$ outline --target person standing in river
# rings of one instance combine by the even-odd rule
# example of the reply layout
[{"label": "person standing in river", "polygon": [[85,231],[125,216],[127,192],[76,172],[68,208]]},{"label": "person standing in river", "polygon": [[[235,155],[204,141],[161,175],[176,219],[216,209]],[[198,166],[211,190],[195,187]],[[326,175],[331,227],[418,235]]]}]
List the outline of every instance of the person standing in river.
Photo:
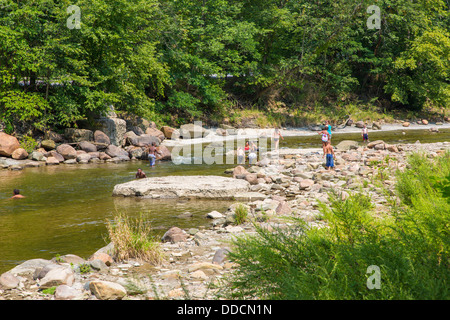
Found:
[{"label": "person standing in river", "polygon": [[153,142],[148,148],[148,158],[150,163],[150,167],[154,167],[156,160],[156,153],[158,153],[155,143]]},{"label": "person standing in river", "polygon": [[274,150],[278,150],[280,137],[282,140],[284,139],[282,135],[280,130],[277,128],[276,127],[272,136],[272,139],[275,146]]},{"label": "person standing in river", "polygon": [[368,133],[368,129],[366,125],[364,125],[362,130],[361,135],[363,139],[363,143],[364,141],[365,143],[369,142]]}]

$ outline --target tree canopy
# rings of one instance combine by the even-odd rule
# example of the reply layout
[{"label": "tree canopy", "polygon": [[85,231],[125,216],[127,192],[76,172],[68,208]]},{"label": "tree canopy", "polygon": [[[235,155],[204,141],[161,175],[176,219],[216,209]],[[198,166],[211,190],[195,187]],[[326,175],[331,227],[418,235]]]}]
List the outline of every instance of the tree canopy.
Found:
[{"label": "tree canopy", "polygon": [[[206,118],[223,113],[227,108],[250,105],[264,106],[272,99],[282,101],[291,108],[300,108],[311,91],[324,92],[328,104],[351,97],[360,97],[364,99],[381,98],[389,101],[391,107],[419,110],[427,104],[447,108],[450,104],[450,27],[449,2],[441,0],[380,0],[376,1],[324,0],[94,0],[20,0],[0,0],[0,117],[7,125],[19,121],[28,121],[37,129],[53,126],[73,126],[80,120],[104,113],[111,104],[119,111],[131,112],[155,121],[174,123]],[[380,10],[380,28],[369,28],[367,21],[374,13],[366,9],[375,4]],[[72,4],[80,8],[79,27],[69,27],[74,12],[67,10]]]}]

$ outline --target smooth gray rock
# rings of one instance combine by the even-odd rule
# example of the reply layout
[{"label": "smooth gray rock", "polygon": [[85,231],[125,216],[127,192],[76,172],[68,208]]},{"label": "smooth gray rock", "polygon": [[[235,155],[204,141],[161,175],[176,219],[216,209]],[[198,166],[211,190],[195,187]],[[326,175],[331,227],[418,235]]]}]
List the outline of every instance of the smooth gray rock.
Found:
[{"label": "smooth gray rock", "polygon": [[139,196],[147,198],[204,198],[227,199],[233,199],[236,194],[247,192],[250,185],[247,181],[225,177],[217,176],[169,176],[165,177],[159,177],[142,179],[130,181],[126,183],[116,185],[113,190],[113,195],[126,197]]},{"label": "smooth gray rock", "polygon": [[32,259],[26,261],[10,270],[9,272],[12,274],[17,275],[21,275],[30,273],[32,274],[35,272],[36,268],[43,267],[53,263],[49,260],[43,259]]}]

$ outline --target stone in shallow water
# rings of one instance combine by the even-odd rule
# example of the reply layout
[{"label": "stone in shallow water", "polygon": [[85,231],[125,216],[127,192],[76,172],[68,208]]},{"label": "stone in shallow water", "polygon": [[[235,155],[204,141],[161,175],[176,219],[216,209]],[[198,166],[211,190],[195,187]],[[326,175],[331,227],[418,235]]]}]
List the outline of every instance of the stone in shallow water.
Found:
[{"label": "stone in shallow water", "polygon": [[123,196],[128,197],[139,196],[147,198],[158,198],[162,199],[173,198],[220,199],[233,199],[236,194],[248,191],[250,185],[247,181],[218,176],[168,176],[166,177],[160,177],[135,180],[126,183],[115,185],[113,192],[113,196]]}]

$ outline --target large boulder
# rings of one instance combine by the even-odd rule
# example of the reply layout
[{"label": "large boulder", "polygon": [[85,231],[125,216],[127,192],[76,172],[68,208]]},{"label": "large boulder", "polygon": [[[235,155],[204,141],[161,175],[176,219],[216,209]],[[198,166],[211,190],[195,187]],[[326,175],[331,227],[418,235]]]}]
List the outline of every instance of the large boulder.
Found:
[{"label": "large boulder", "polygon": [[58,162],[63,162],[65,160],[63,156],[61,154],[54,150],[47,152],[47,157],[51,157],[55,158]]},{"label": "large boulder", "polygon": [[46,162],[46,165],[59,165],[60,161],[54,157],[51,156],[47,158],[45,162]]},{"label": "large boulder", "polygon": [[50,140],[48,139],[46,140],[42,140],[41,143],[41,147],[45,149],[47,151],[52,150],[56,148],[56,144],[54,140]]},{"label": "large boulder", "polygon": [[105,133],[99,130],[96,130],[94,133],[94,140],[96,143],[103,144],[107,146],[107,145],[111,144],[110,139]]},{"label": "large boulder", "polygon": [[20,144],[18,140],[14,137],[3,132],[0,132],[0,156],[3,156],[10,157],[12,154],[16,149],[20,148]]},{"label": "large boulder", "polygon": [[144,151],[142,147],[130,146],[126,148],[126,150],[129,154],[130,158],[143,159],[144,159]]},{"label": "large boulder", "polygon": [[155,128],[147,128],[145,131],[145,135],[153,136],[158,138],[160,143],[161,142],[165,139],[165,136],[163,132]]},{"label": "large boulder", "polygon": [[70,128],[66,128],[64,134],[67,139],[72,142],[91,141],[93,140],[93,132],[90,130],[86,129]]},{"label": "large boulder", "polygon": [[134,133],[133,131],[130,131],[125,134],[126,139],[126,144],[135,146],[140,147],[145,147],[152,144],[153,142],[157,146],[159,146],[160,142],[159,137],[146,134],[144,134],[139,136]]},{"label": "large boulder", "polygon": [[154,123],[147,120],[141,117],[131,114],[125,114],[124,113],[123,118],[126,122],[126,130],[129,131],[134,131],[138,134],[144,134],[148,127],[149,128],[154,128],[157,126]]},{"label": "large boulder", "polygon": [[67,144],[60,144],[56,149],[57,152],[63,156],[65,160],[74,159],[76,159],[77,155],[77,153],[75,149],[71,146]]},{"label": "large boulder", "polygon": [[159,130],[164,133],[165,138],[170,139],[178,139],[180,136],[180,132],[174,128],[168,126],[164,126]]},{"label": "large boulder", "polygon": [[45,136],[44,134],[44,139],[47,140],[51,140],[57,143],[61,143],[65,140],[64,139],[63,135],[60,134],[52,131],[46,131]]},{"label": "large boulder", "polygon": [[180,127],[179,131],[182,138],[185,139],[201,138],[209,134],[209,130],[207,130],[200,126],[195,124],[187,124],[180,126]]},{"label": "large boulder", "polygon": [[162,145],[160,145],[160,146],[156,148],[158,152],[156,155],[156,160],[171,160],[171,153],[167,147]]},{"label": "large boulder", "polygon": [[110,143],[116,146],[123,146],[125,143],[125,133],[127,132],[126,125],[126,121],[122,119],[118,118],[111,118],[105,117],[97,120],[97,126],[99,130],[103,132],[109,137]]},{"label": "large boulder", "polygon": [[357,121],[355,124],[356,127],[359,128],[363,128],[364,124],[364,121]]},{"label": "large boulder", "polygon": [[358,142],[351,140],[344,140],[342,141],[336,145],[336,149],[342,151],[347,151],[351,149],[357,149],[358,147]]},{"label": "large boulder", "polygon": [[249,173],[243,166],[239,165],[233,169],[233,178],[243,178]]},{"label": "large boulder", "polygon": [[91,155],[87,153],[80,153],[82,154],[78,154],[76,160],[78,161],[76,162],[83,163],[88,163],[91,158]]},{"label": "large boulder", "polygon": [[372,124],[372,129],[375,130],[381,130],[382,128],[381,123],[376,121],[375,120]]},{"label": "large boulder", "polygon": [[83,295],[81,291],[67,285],[60,285],[56,287],[55,292],[55,299],[58,300],[71,300]]},{"label": "large boulder", "polygon": [[257,174],[253,173],[248,173],[250,174],[245,175],[245,180],[249,182],[251,185],[255,185],[259,183],[258,182]]},{"label": "large boulder", "polygon": [[371,142],[367,144],[367,147],[370,148],[374,148],[378,145],[382,145],[381,144],[383,145],[383,150],[384,148],[384,141],[380,140],[376,140],[376,141]]},{"label": "large boulder", "polygon": [[35,161],[41,161],[45,160],[45,157],[43,153],[38,151],[34,151],[30,154],[30,158]]},{"label": "large boulder", "polygon": [[188,238],[188,234],[183,230],[177,227],[172,227],[162,236],[161,240],[164,242],[168,242],[175,243],[184,241]]},{"label": "large boulder", "polygon": [[112,144],[106,148],[105,153],[112,158],[119,157],[128,157],[129,155],[127,151],[123,149]]},{"label": "large boulder", "polygon": [[18,287],[20,283],[20,280],[12,274],[9,272],[5,272],[7,273],[3,273],[0,277],[0,288],[2,287],[8,289],[12,289]]},{"label": "large boulder", "polygon": [[39,259],[35,259],[27,260],[19,265],[18,265],[9,271],[12,274],[21,276],[22,275],[30,274],[34,274],[37,268],[41,268],[52,263],[50,260],[42,259],[37,258]]},{"label": "large boulder", "polygon": [[235,194],[249,191],[250,184],[246,181],[241,179],[237,179],[219,176],[167,176],[163,177],[156,177],[134,180],[124,183],[116,185],[113,190],[113,196],[117,196],[132,197],[137,196],[146,198],[161,199],[177,198],[218,199],[233,199]]},{"label": "large boulder", "polygon": [[89,288],[92,293],[98,298],[96,299],[105,300],[120,300],[125,297],[127,293],[125,288],[121,285],[117,283],[106,281],[94,280],[89,283]]},{"label": "large boulder", "polygon": [[59,266],[61,267],[56,267],[51,269],[40,281],[40,288],[44,289],[49,288],[60,285],[66,285],[71,286],[74,282],[75,279],[73,270],[69,267]]},{"label": "large boulder", "polygon": [[18,160],[22,160],[27,158],[28,157],[28,153],[25,149],[21,148],[17,148],[16,151],[15,149],[11,155],[12,158]]},{"label": "large boulder", "polygon": [[156,146],[159,146],[160,142],[160,141],[159,137],[152,135],[146,134],[142,134],[144,135],[139,136],[134,145],[136,146],[143,147],[150,145],[154,142]]},{"label": "large boulder", "polygon": [[97,147],[93,144],[87,141],[83,141],[78,144],[78,145],[81,150],[88,152],[95,152],[97,151]]}]

